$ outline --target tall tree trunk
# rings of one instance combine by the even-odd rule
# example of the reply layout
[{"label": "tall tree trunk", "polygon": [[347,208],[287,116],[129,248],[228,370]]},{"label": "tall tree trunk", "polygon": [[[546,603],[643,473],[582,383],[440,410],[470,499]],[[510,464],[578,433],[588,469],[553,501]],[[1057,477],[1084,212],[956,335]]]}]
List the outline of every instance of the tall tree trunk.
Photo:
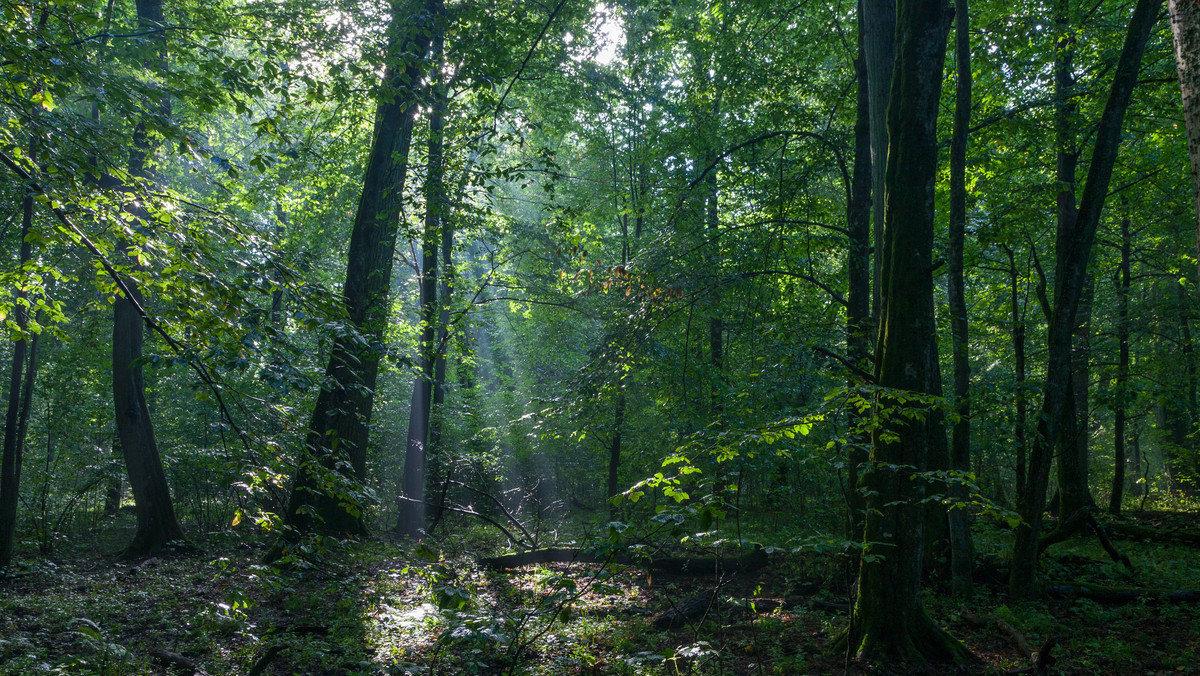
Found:
[{"label": "tall tree trunk", "polygon": [[1057,482],[1051,505],[1061,516],[1066,517],[1085,507],[1093,507],[1095,503],[1088,484],[1089,468],[1090,420],[1089,394],[1090,378],[1090,320],[1094,294],[1094,278],[1089,270],[1085,283],[1072,332],[1071,376],[1059,432],[1058,447],[1056,452]]},{"label": "tall tree trunk", "polygon": [[[862,0],[859,4],[858,53],[855,64],[858,85],[854,136],[854,171],[847,201],[848,250],[847,254],[848,288],[846,324],[847,357],[858,368],[866,369],[869,357],[871,248],[870,233],[871,189],[871,154],[869,88],[863,47],[865,24],[862,18]],[[849,474],[848,479],[848,540],[859,541],[863,537],[864,497],[858,489],[859,474],[868,457],[865,433],[852,437],[848,446]],[[860,427],[869,414],[860,413],[853,405],[849,410],[851,430]],[[848,385],[853,388],[861,384],[860,379],[852,375]]]},{"label": "tall tree trunk", "polygon": [[[710,386],[710,398],[714,420],[720,424],[724,409],[723,403],[726,387],[724,379],[725,363],[724,333],[725,329],[721,312],[719,295],[714,294],[713,303],[713,314],[709,322],[709,344],[711,377]],[[712,244],[717,250],[717,258],[720,259],[720,229],[718,203],[719,196],[716,169],[710,172],[705,184],[707,188],[705,222]]]},{"label": "tall tree trunk", "polygon": [[[1196,470],[1196,445],[1191,436],[1195,426],[1197,377],[1194,348],[1190,323],[1190,310],[1186,291],[1183,285],[1173,283],[1175,316],[1178,326],[1178,346],[1183,368],[1182,378],[1185,395],[1180,398],[1177,389],[1163,406],[1163,415],[1168,443],[1164,445],[1164,464],[1170,486],[1175,487],[1177,478]],[[1173,363],[1168,366],[1171,371],[1170,382],[1179,383],[1178,364]]]},{"label": "tall tree trunk", "polygon": [[1047,345],[1047,371],[1037,432],[1031,451],[1026,491],[1018,508],[1022,520],[1017,528],[1010,577],[1010,596],[1031,599],[1037,592],[1036,574],[1040,531],[1055,441],[1059,430],[1071,374],[1071,339],[1076,313],[1086,277],[1087,266],[1119,148],[1121,127],[1137,78],[1145,47],[1163,0],[1139,0],[1130,21],[1108,99],[1096,133],[1094,149],[1074,229],[1069,234],[1060,230],[1058,238],[1053,310]]},{"label": "tall tree trunk", "polygon": [[1185,362],[1185,372],[1187,380],[1187,394],[1186,398],[1188,417],[1186,446],[1191,456],[1191,472],[1195,475],[1200,475],[1200,450],[1197,446],[1194,436],[1197,423],[1197,392],[1198,386],[1195,350],[1190,328],[1190,306],[1187,289],[1182,285],[1176,285],[1176,292],[1180,307],[1181,336],[1183,343],[1182,350]]},{"label": "tall tree trunk", "polygon": [[[614,417],[614,430],[609,447],[610,455],[608,465],[606,492],[607,497],[611,499],[620,493],[619,472],[625,426],[626,396],[624,390],[624,385],[619,378],[618,385],[619,390],[616,399]],[[616,520],[618,513],[617,505],[610,503],[610,518]]]},{"label": "tall tree trunk", "polygon": [[1090,325],[1091,311],[1094,295],[1094,282],[1090,272],[1086,279],[1072,335],[1071,382],[1060,437],[1060,447],[1058,453],[1058,478],[1059,514],[1065,518],[1082,508],[1095,506],[1088,483],[1090,432],[1089,389],[1090,383]]},{"label": "tall tree trunk", "polygon": [[[152,554],[173,543],[183,542],[184,536],[177,520],[158,448],[145,394],[144,372],[137,360],[141,357],[144,338],[143,320],[131,301],[120,297],[114,305],[114,322],[112,336],[113,387],[116,412],[116,424],[131,490],[134,498],[137,527],[133,540],[125,551],[127,556],[142,556]],[[126,285],[138,305],[144,307],[144,300],[138,287],[126,278]]]},{"label": "tall tree trunk", "polygon": [[[1078,116],[1078,104],[1073,96],[1076,83],[1073,67],[1076,46],[1075,29],[1070,20],[1070,0],[1056,0],[1054,12],[1054,20],[1058,36],[1054,54],[1054,90],[1057,103],[1055,125],[1057,191],[1056,196],[1056,228],[1059,242],[1069,241],[1075,229],[1077,217],[1076,192],[1079,155],[1075,127]],[[1057,490],[1053,501],[1058,514],[1065,517],[1074,513],[1078,500],[1068,500],[1069,505],[1063,505],[1064,486],[1069,492],[1076,484],[1077,477],[1071,475],[1079,468],[1075,459],[1078,422],[1078,361],[1074,349],[1078,344],[1079,327],[1076,321],[1072,327],[1071,385],[1065,393],[1063,417],[1055,439],[1058,448],[1056,456],[1059,469]],[[1052,321],[1053,311],[1053,307],[1047,315],[1047,321]]]},{"label": "tall tree trunk", "polygon": [[[897,4],[897,58],[888,114],[888,149],[885,188],[885,220],[880,283],[888,285],[879,321],[875,381],[885,389],[928,396],[940,392],[932,275],[934,185],[937,168],[936,126],[950,9],[944,0],[903,0]],[[961,644],[948,636],[926,615],[919,598],[922,565],[924,480],[912,478],[912,471],[891,469],[899,466],[926,469],[932,442],[946,436],[929,404],[917,404],[925,409],[920,417],[892,415],[874,435],[870,468],[862,479],[870,494],[864,536],[869,548],[861,561],[857,599],[846,639],[856,654],[904,662],[963,661],[968,654]],[[877,397],[878,408],[911,407],[882,392]]]},{"label": "tall tree trunk", "polygon": [[884,234],[885,174],[888,149],[888,106],[895,62],[896,0],[862,0],[862,15],[863,49],[868,83],[872,186],[872,221],[874,229],[873,241],[875,254],[873,276],[875,283],[872,306],[872,315],[877,321],[882,312],[883,300],[886,290],[881,282],[882,252]]},{"label": "tall tree trunk", "polygon": [[433,34],[432,61],[435,70],[433,104],[430,114],[426,180],[424,188],[425,218],[422,240],[422,261],[419,279],[419,313],[422,327],[418,347],[418,366],[411,401],[399,519],[395,530],[401,535],[416,537],[424,530],[426,523],[425,484],[431,411],[438,347],[436,341],[438,317],[438,256],[444,218],[447,207],[444,186],[444,168],[443,155],[445,98],[440,66],[444,48],[444,34],[439,9]]},{"label": "tall tree trunk", "polygon": [[1184,122],[1192,180],[1193,198],[1196,215],[1196,250],[1200,254],[1200,4],[1193,0],[1167,0],[1172,30],[1178,77],[1181,90]]},{"label": "tall tree trunk", "polygon": [[[27,335],[28,326],[26,305],[27,294],[23,287],[18,287],[13,294],[12,315],[16,327],[9,386],[4,432],[2,458],[0,462],[0,573],[8,567],[12,560],[17,521],[17,512],[23,451],[21,421],[28,418],[28,412],[24,408],[30,403],[21,397],[24,379],[29,378],[31,389],[34,361],[26,355],[35,351],[30,349],[31,338]],[[22,201],[21,241],[18,260],[18,270],[22,270],[32,257],[32,245],[29,239],[32,229],[34,206],[33,194],[29,193]],[[30,363],[28,376],[25,372],[27,359]]]},{"label": "tall tree trunk", "polygon": [[1130,362],[1129,339],[1129,305],[1131,261],[1131,243],[1130,220],[1127,216],[1121,220],[1121,256],[1118,273],[1117,301],[1118,305],[1117,329],[1118,349],[1118,359],[1114,398],[1114,473],[1109,508],[1111,514],[1118,515],[1121,511],[1126,479],[1126,415],[1128,396],[1128,379]]},{"label": "tall tree trunk", "polygon": [[[953,136],[951,144],[949,241],[948,246],[948,290],[954,375],[954,403],[956,418],[952,430],[950,457],[951,469],[965,473],[971,470],[970,425],[970,369],[968,351],[968,321],[965,294],[964,265],[964,247],[966,218],[966,172],[968,133],[971,117],[972,87],[968,7],[967,0],[955,0],[955,46],[957,78]],[[969,595],[972,587],[973,554],[970,532],[969,515],[963,503],[949,510],[952,585],[956,594]],[[961,482],[950,483],[950,496],[960,502],[965,501],[967,491]]]},{"label": "tall tree trunk", "polygon": [[[282,261],[273,260],[275,288],[272,292],[272,298],[269,317],[271,326],[277,331],[282,331],[283,327],[284,283]],[[284,239],[287,223],[287,216],[280,201],[275,204],[275,216],[276,220],[274,230],[276,239],[274,246],[279,246]]]},{"label": "tall tree trunk", "polygon": [[394,0],[387,41],[387,63],[379,92],[372,142],[349,246],[343,301],[356,334],[340,337],[334,342],[326,372],[325,384],[316,403],[285,516],[285,523],[297,532],[364,533],[361,484],[365,474],[366,449],[383,336],[388,314],[388,297],[418,94],[432,32],[428,17],[440,13],[440,0],[428,0],[417,8],[401,0]]},{"label": "tall tree trunk", "polygon": [[[133,299],[118,294],[114,301],[112,339],[112,369],[116,426],[134,499],[137,530],[125,553],[129,556],[149,555],[172,543],[182,542],[184,537],[176,517],[157,443],[145,389],[145,378],[140,362],[143,350],[145,326],[137,307],[145,307],[144,298],[135,279],[125,276],[123,282]],[[154,149],[145,122],[139,122],[134,131],[129,159],[129,174],[139,178],[148,178],[146,160]],[[137,0],[138,28],[145,30],[166,25],[162,0]],[[148,37],[158,60],[165,58],[162,33]],[[159,90],[159,114],[169,115],[171,108],[169,94]],[[131,207],[129,211],[143,222],[148,214],[140,207]],[[126,254],[132,256],[133,251],[126,246]]]},{"label": "tall tree trunk", "polygon": [[1015,500],[1019,504],[1025,492],[1027,442],[1026,437],[1027,420],[1026,415],[1027,410],[1025,385],[1026,373],[1025,335],[1026,331],[1023,308],[1020,299],[1019,274],[1013,250],[1005,244],[1004,250],[1009,260],[1010,288],[1011,327],[1014,356],[1014,397],[1015,419],[1014,426],[1015,466]]}]

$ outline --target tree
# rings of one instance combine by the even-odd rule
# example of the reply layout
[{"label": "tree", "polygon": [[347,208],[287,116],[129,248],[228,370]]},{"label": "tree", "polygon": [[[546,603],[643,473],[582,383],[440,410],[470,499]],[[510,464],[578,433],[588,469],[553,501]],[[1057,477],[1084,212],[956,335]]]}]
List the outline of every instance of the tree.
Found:
[{"label": "tree", "polygon": [[1114,427],[1113,431],[1114,451],[1114,473],[1110,497],[1109,512],[1116,516],[1121,512],[1126,480],[1126,431],[1129,394],[1130,343],[1130,328],[1129,307],[1131,264],[1131,230],[1129,217],[1125,215],[1120,222],[1120,261],[1117,274],[1117,325],[1118,361],[1114,389]]},{"label": "tree", "polygon": [[[13,310],[17,338],[14,342],[4,429],[2,459],[0,463],[0,573],[11,565],[17,524],[17,512],[23,456],[37,368],[39,333],[31,334],[28,319],[28,295],[22,282],[16,289]],[[34,255],[31,239],[34,213],[33,192],[27,192],[21,203],[21,241],[18,259],[18,271],[23,271]],[[36,158],[36,143],[31,143],[30,159]]]},{"label": "tree", "polygon": [[[966,200],[966,173],[968,134],[972,104],[969,17],[967,0],[957,0],[955,7],[955,51],[957,80],[953,136],[951,144],[950,208],[948,244],[948,292],[951,320],[951,342],[953,362],[954,415],[950,453],[951,469],[967,473],[971,468],[970,428],[970,368],[968,352],[968,323],[963,262],[963,252],[967,217]],[[953,584],[956,594],[968,595],[972,584],[973,556],[967,510],[953,507],[948,512],[952,553],[951,568]],[[953,482],[949,490],[952,497],[962,500],[966,497],[962,482]]]},{"label": "tree", "polygon": [[431,19],[437,12],[436,0],[429,0],[423,5],[397,0],[391,3],[392,18],[387,29],[386,66],[378,93],[373,135],[349,246],[342,296],[349,324],[334,343],[293,482],[284,522],[299,532],[364,533],[362,482],[366,471],[366,451],[380,359],[384,350],[383,334],[388,318],[388,296],[415,115],[432,32]]},{"label": "tree", "polygon": [[960,663],[969,657],[964,647],[938,627],[926,614],[919,599],[923,549],[923,478],[935,437],[945,437],[930,397],[940,392],[933,296],[933,209],[937,159],[936,126],[950,10],[947,2],[935,0],[907,0],[897,4],[896,61],[888,107],[888,145],[884,200],[884,232],[880,283],[887,287],[879,318],[875,378],[880,390],[876,400],[877,415],[887,416],[882,428],[873,433],[871,459],[861,482],[870,492],[865,529],[866,550],[860,566],[857,600],[845,640],[859,657],[880,657],[905,662],[943,661]]},{"label": "tree", "polygon": [[[130,297],[118,293],[113,304],[112,351],[113,395],[117,433],[135,503],[137,530],[126,550],[126,555],[139,556],[152,554],[167,546],[174,546],[184,542],[184,535],[176,517],[162,462],[146,395],[145,377],[141,361],[146,329],[140,308],[145,307],[145,300],[137,281],[127,274],[122,278]],[[148,126],[143,119],[134,129],[128,161],[129,174],[139,180],[149,180],[147,161],[154,148]],[[162,0],[143,0],[137,3],[138,27],[142,30],[156,30],[166,25]],[[165,34],[159,30],[149,40],[155,61],[162,59]],[[169,117],[170,99],[166,91],[158,91],[154,113]],[[146,222],[148,214],[141,206],[132,206],[129,211],[141,222]],[[137,256],[134,248],[126,242],[124,252],[132,258]]]},{"label": "tree", "polygon": [[[871,309],[871,243],[872,171],[870,97],[864,44],[867,25],[862,17],[864,1],[858,2],[857,52],[854,65],[857,84],[854,136],[853,176],[847,199],[847,276],[846,335],[847,357],[856,368],[866,371],[870,356]],[[862,537],[864,499],[857,489],[860,469],[868,459],[866,434],[860,434],[850,441],[849,454],[848,538],[856,542]],[[850,428],[861,427],[870,417],[868,413],[852,406]],[[863,377],[853,372],[848,386],[855,387]]]},{"label": "tree", "polygon": [[1047,365],[1040,416],[1030,455],[1026,491],[1019,506],[1020,523],[1017,527],[1010,578],[1010,596],[1030,598],[1036,593],[1036,569],[1041,525],[1054,447],[1062,426],[1071,382],[1071,345],[1077,310],[1084,290],[1088,263],[1120,143],[1121,128],[1137,77],[1142,58],[1161,0],[1139,0],[1131,17],[1107,102],[1097,130],[1092,158],[1077,213],[1071,228],[1058,228],[1056,240],[1056,265],[1052,311],[1048,340]]},{"label": "tree", "polygon": [[425,205],[424,229],[421,241],[421,265],[419,273],[419,312],[421,327],[417,359],[418,366],[411,401],[401,494],[400,515],[395,529],[398,534],[417,538],[426,527],[425,486],[431,414],[439,349],[437,339],[441,332],[437,324],[442,315],[439,311],[438,272],[439,246],[448,217],[449,206],[444,185],[444,122],[446,102],[446,89],[443,72],[445,20],[441,0],[431,0],[430,7],[432,26],[432,102],[429,117],[428,154],[424,189]]}]

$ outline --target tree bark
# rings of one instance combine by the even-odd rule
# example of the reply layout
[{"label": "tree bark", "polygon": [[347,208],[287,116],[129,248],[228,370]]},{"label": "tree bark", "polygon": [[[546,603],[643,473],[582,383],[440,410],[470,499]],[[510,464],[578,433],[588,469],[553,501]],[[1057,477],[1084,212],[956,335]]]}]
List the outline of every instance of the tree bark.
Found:
[{"label": "tree bark", "polygon": [[[971,118],[972,84],[969,32],[969,13],[967,0],[955,0],[955,48],[957,72],[956,99],[950,162],[950,210],[948,244],[948,290],[954,375],[954,404],[956,419],[953,424],[950,453],[951,469],[965,473],[971,469],[970,426],[970,368],[968,350],[968,321],[965,294],[964,265],[964,247],[966,219],[966,172],[968,133]],[[969,595],[972,587],[973,553],[970,533],[969,512],[960,504],[948,511],[951,548],[951,573],[954,592],[959,595]],[[964,501],[968,494],[963,483],[953,482],[949,488],[949,495],[958,502]]]},{"label": "tree bark", "polygon": [[1040,529],[1054,447],[1070,382],[1071,335],[1086,276],[1087,266],[1119,147],[1121,127],[1137,78],[1145,47],[1163,0],[1139,0],[1131,18],[1109,96],[1096,133],[1094,149],[1074,229],[1071,233],[1059,232],[1053,310],[1047,345],[1047,369],[1037,433],[1031,450],[1026,492],[1018,508],[1022,522],[1017,528],[1010,577],[1010,596],[1031,599],[1037,592],[1036,570]]},{"label": "tree bark", "polygon": [[1196,247],[1200,255],[1200,4],[1192,0],[1167,0],[1172,31],[1178,78],[1180,83],[1184,122],[1192,181],[1193,199],[1196,216]]},{"label": "tree bark", "polygon": [[[877,415],[886,416],[883,429],[874,432],[871,465],[862,480],[870,492],[865,528],[866,549],[860,567],[857,601],[845,639],[856,655],[905,662],[961,662],[969,657],[965,648],[942,631],[926,614],[918,596],[922,570],[924,481],[911,475],[925,469],[934,437],[946,438],[926,397],[940,391],[932,274],[934,186],[937,168],[936,126],[950,10],[945,0],[904,0],[897,5],[897,57],[888,112],[888,147],[885,186],[885,220],[880,283],[888,285],[879,321],[875,378],[884,391],[877,395]],[[923,409],[918,417],[897,414],[898,409],[914,410]]]},{"label": "tree bark", "polygon": [[[275,288],[272,292],[272,298],[269,316],[271,326],[277,331],[283,331],[283,320],[284,292],[283,266],[282,261],[273,260]],[[274,229],[276,241],[273,246],[279,247],[282,243],[286,232],[287,216],[281,204],[277,201],[275,207],[275,224]]]},{"label": "tree bark", "polygon": [[383,336],[388,314],[388,296],[418,93],[432,34],[428,18],[440,7],[437,0],[428,0],[416,13],[408,2],[396,0],[391,5],[393,17],[388,30],[387,63],[379,92],[372,142],[349,246],[343,301],[354,331],[335,340],[326,371],[325,383],[316,403],[285,516],[285,523],[297,532],[319,531],[336,534],[359,534],[365,531],[361,485],[365,473],[366,449]]},{"label": "tree bark", "polygon": [[424,188],[425,218],[422,240],[422,261],[419,279],[419,313],[422,327],[418,348],[418,369],[415,379],[411,401],[400,509],[396,532],[403,536],[418,537],[426,526],[425,485],[430,422],[438,347],[436,342],[438,317],[438,267],[439,247],[447,204],[444,186],[443,142],[444,136],[445,85],[441,80],[441,61],[444,49],[444,37],[440,3],[434,18],[432,57],[434,67],[433,103],[430,113],[426,180]]}]

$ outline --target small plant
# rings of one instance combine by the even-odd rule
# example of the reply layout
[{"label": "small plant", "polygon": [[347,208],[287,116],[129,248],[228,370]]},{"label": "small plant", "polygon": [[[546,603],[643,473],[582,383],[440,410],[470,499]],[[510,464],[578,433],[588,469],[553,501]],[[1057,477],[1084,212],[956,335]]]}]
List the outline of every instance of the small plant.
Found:
[{"label": "small plant", "polygon": [[80,641],[81,646],[88,654],[69,658],[60,663],[56,669],[57,673],[84,674],[93,674],[99,676],[117,676],[123,674],[133,673],[135,666],[131,654],[124,646],[108,640],[95,622],[86,618],[78,618],[71,623],[75,626],[69,634]]}]

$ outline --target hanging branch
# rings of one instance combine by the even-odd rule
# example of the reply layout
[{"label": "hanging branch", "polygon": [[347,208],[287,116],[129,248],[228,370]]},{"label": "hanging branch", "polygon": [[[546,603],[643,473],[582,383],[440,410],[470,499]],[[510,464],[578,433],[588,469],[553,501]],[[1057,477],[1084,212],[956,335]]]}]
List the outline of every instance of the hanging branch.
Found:
[{"label": "hanging branch", "polygon": [[[0,150],[0,162],[24,181],[31,192],[45,197],[52,213],[67,229],[71,235],[99,261],[106,274],[112,279],[121,295],[130,303],[146,325],[163,339],[176,355],[183,356],[187,353],[184,345],[171,336],[140,304],[119,273],[101,251],[55,202],[41,184],[17,162]],[[187,359],[186,363],[197,375],[214,396],[225,422],[233,429],[247,451],[251,450],[247,433],[236,424],[221,393],[221,387],[206,366],[192,359]]]},{"label": "hanging branch", "polygon": [[566,0],[561,0],[551,13],[544,25],[525,56],[517,72],[510,81],[502,96],[496,105],[495,110],[498,114],[517,80],[519,80],[541,41],[545,36],[558,14],[566,3]]}]

